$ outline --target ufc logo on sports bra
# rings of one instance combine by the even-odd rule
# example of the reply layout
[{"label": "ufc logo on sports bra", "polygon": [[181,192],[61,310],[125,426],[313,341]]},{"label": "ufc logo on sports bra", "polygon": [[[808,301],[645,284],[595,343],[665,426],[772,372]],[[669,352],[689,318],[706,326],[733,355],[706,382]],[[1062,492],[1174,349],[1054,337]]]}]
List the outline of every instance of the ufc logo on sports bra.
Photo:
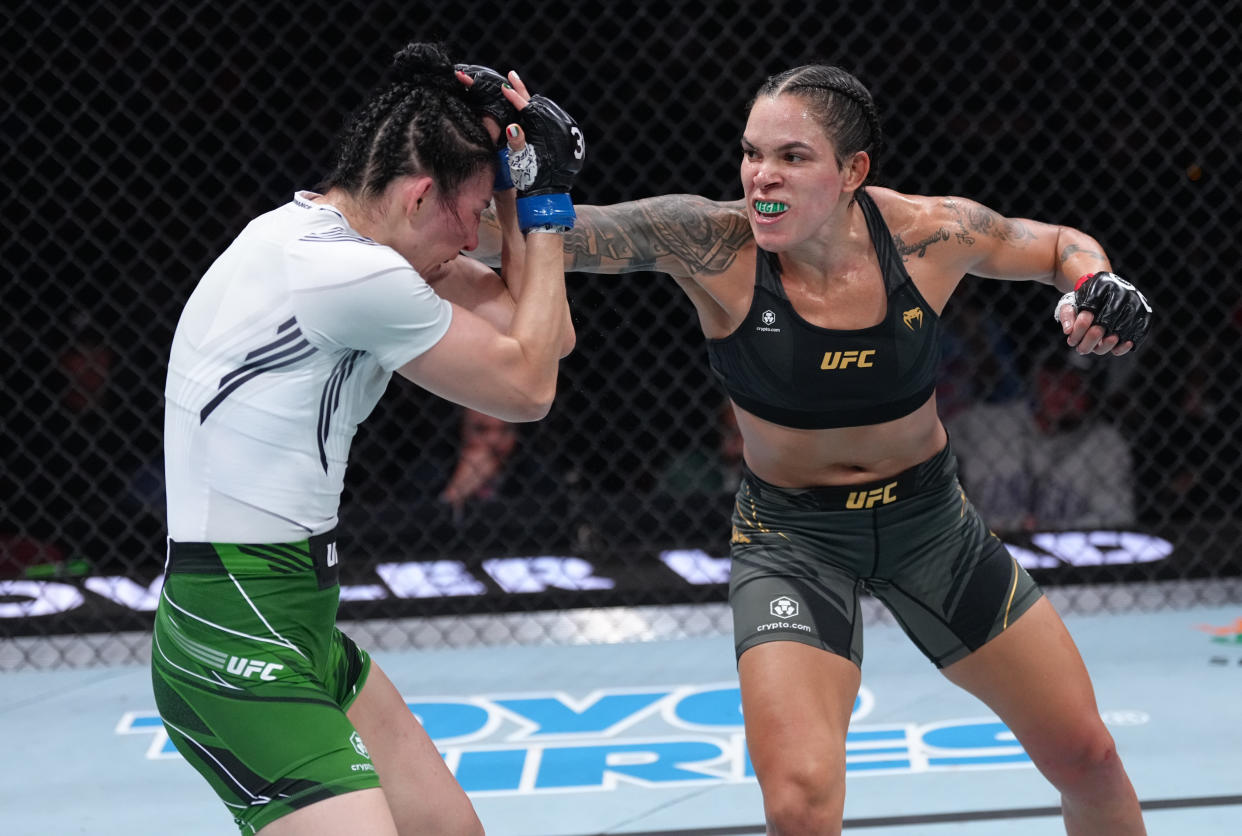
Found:
[{"label": "ufc logo on sports bra", "polygon": [[894,493],[897,483],[893,482],[879,488],[868,491],[854,491],[849,494],[846,501],[846,508],[851,509],[869,509],[878,504],[888,504],[898,499]]},{"label": "ufc logo on sports bra", "polygon": [[830,351],[825,353],[820,368],[824,370],[844,369],[852,365],[862,368],[873,366],[872,359],[877,350],[870,349],[861,351],[852,350],[848,351]]}]

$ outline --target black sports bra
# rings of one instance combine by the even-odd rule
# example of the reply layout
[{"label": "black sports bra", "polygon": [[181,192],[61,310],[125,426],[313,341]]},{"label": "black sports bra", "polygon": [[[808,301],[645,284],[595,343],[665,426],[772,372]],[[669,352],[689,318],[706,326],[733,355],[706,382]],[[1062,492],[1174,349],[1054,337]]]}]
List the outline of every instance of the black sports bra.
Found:
[{"label": "black sports bra", "polygon": [[856,199],[863,211],[887,288],[887,314],[879,324],[859,330],[836,330],[817,327],[798,316],[783,289],[777,255],[759,249],[756,260],[756,280],[752,304],[744,321],[732,334],[706,343],[711,367],[735,403],[747,411],[773,423],[795,428],[820,429],[881,423],[907,415],[926,402],[934,390],[939,362],[939,318],[923,298],[906,271],[881,213],[865,190],[858,190]]}]

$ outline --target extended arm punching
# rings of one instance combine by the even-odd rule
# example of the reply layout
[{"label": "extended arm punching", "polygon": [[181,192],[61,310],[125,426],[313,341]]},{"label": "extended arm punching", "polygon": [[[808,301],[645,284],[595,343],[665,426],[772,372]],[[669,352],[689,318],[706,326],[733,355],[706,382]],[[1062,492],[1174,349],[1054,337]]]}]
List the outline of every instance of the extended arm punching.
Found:
[{"label": "extended arm punching", "polygon": [[[722,273],[733,264],[739,250],[751,242],[752,237],[741,201],[721,202],[684,194],[655,197],[603,206],[576,206],[576,225],[565,237],[565,271],[617,274],[640,271],[657,271],[680,277],[700,277]],[[480,227],[478,248],[471,254],[490,264],[499,264],[501,229],[493,209],[484,214]]]}]

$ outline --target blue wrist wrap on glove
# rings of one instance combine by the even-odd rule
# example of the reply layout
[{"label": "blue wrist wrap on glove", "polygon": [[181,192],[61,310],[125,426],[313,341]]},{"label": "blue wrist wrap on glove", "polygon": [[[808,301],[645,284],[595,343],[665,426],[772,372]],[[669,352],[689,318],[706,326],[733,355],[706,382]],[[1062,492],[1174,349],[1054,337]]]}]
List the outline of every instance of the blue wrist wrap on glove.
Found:
[{"label": "blue wrist wrap on glove", "polygon": [[517,198],[516,202],[519,228],[525,231],[533,227],[547,224],[561,226],[569,229],[573,228],[576,216],[570,195],[565,193],[550,193]]},{"label": "blue wrist wrap on glove", "polygon": [[526,140],[525,147],[511,154],[510,167],[517,192],[518,226],[524,232],[540,227],[554,227],[566,230],[573,228],[576,216],[569,193],[575,176],[581,169],[585,155],[585,141],[575,121],[558,104],[536,93],[519,112],[520,124]]},{"label": "blue wrist wrap on glove", "polygon": [[514,188],[509,162],[509,150],[507,146],[499,149],[497,153],[498,159],[498,165],[493,189],[496,191],[502,191]]}]

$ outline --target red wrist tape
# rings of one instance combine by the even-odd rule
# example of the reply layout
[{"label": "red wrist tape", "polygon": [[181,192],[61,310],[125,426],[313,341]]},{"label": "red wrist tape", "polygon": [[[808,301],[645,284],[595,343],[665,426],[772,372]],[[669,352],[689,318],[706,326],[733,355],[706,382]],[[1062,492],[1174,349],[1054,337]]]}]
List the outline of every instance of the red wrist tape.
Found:
[{"label": "red wrist tape", "polygon": [[1077,291],[1084,283],[1095,275],[1095,272],[1090,274],[1085,274],[1079,278],[1074,286],[1074,290]]}]

